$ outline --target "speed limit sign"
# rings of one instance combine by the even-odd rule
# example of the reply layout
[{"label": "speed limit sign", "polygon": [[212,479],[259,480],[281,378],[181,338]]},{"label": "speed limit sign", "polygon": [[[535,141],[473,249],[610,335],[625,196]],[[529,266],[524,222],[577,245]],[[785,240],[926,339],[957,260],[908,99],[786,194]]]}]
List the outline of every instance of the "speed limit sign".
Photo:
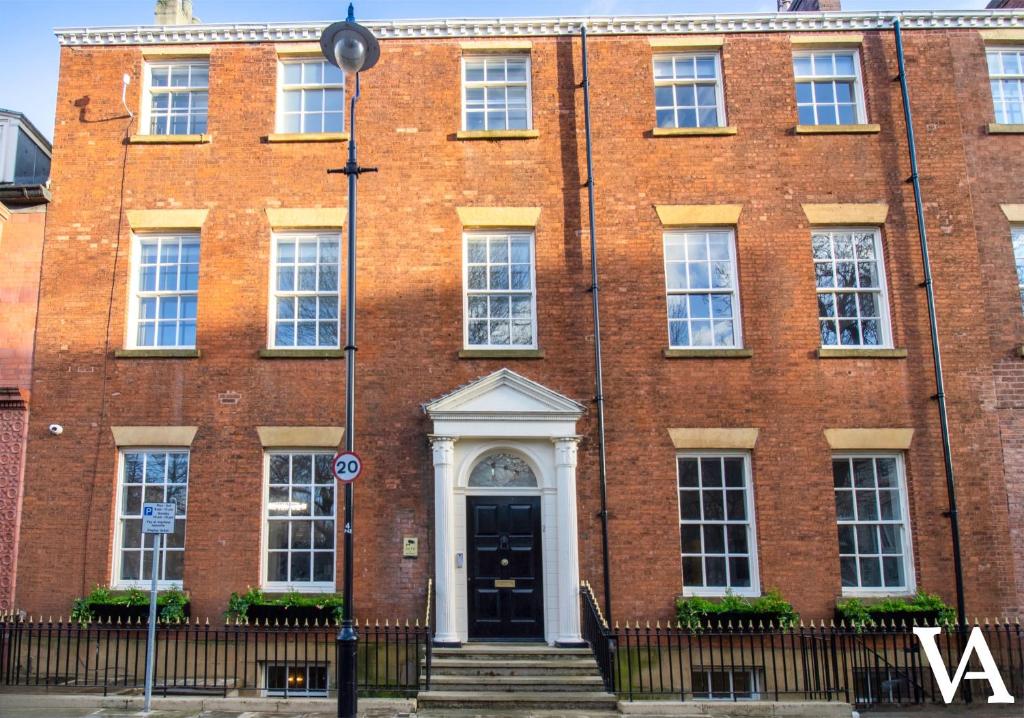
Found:
[{"label": "speed limit sign", "polygon": [[333,470],[335,478],[339,481],[346,483],[354,481],[360,475],[362,468],[361,460],[357,454],[353,452],[343,452],[337,454],[333,460]]}]

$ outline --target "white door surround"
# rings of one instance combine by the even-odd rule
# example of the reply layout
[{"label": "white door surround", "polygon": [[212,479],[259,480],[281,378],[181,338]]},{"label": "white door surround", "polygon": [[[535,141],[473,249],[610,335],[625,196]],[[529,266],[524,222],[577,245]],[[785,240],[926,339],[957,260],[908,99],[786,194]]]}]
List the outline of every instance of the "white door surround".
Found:
[{"label": "white door surround", "polygon": [[[534,495],[541,497],[543,584],[545,640],[552,645],[581,645],[580,625],[578,533],[576,500],[577,422],[584,412],[583,405],[507,369],[501,369],[423,406],[433,423],[432,443],[435,483],[435,565],[436,611],[435,643],[454,646],[468,640],[468,623],[466,495]],[[537,476],[537,487],[469,486],[470,471],[482,460],[496,453],[512,454],[524,460]]]}]

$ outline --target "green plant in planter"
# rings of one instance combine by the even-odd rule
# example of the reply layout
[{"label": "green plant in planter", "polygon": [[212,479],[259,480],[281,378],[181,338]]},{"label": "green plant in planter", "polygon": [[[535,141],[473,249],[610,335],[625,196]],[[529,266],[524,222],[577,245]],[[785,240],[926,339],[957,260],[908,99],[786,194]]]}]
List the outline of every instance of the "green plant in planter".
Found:
[{"label": "green plant in planter", "polygon": [[842,620],[859,630],[870,624],[875,624],[884,620],[887,614],[920,614],[922,618],[934,615],[939,625],[948,625],[956,622],[956,612],[938,596],[920,591],[912,599],[896,598],[888,598],[876,603],[868,604],[856,598],[842,601],[837,604],[837,611]]},{"label": "green plant in planter", "polygon": [[327,594],[307,596],[294,591],[290,591],[277,597],[271,598],[265,595],[259,588],[249,587],[244,594],[233,592],[229,598],[227,609],[224,615],[229,620],[245,621],[249,619],[250,608],[254,606],[278,606],[286,609],[297,608],[306,608],[329,609],[336,620],[341,620],[343,601],[342,597],[335,594]]},{"label": "green plant in planter", "polygon": [[776,589],[772,589],[763,595],[752,600],[734,595],[730,590],[719,602],[697,597],[676,599],[676,616],[680,624],[691,629],[698,629],[709,623],[716,624],[721,617],[728,615],[730,620],[737,615],[744,624],[751,622],[770,622],[778,627],[791,627],[800,619],[791,604],[784,600]]},{"label": "green plant in planter", "polygon": [[[136,588],[116,593],[102,586],[97,586],[85,597],[75,599],[72,604],[71,621],[81,623],[87,623],[95,619],[97,606],[149,606],[149,593]],[[185,607],[189,602],[189,596],[179,589],[172,588],[157,595],[158,619],[165,622],[173,622],[185,620]]]}]

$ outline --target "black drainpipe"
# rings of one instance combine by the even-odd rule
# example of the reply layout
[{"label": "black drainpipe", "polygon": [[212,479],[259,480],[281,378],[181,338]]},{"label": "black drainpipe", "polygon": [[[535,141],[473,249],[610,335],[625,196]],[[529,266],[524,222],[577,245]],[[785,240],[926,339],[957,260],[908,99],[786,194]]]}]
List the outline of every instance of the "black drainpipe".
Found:
[{"label": "black drainpipe", "polygon": [[582,47],[582,85],[584,96],[585,137],[586,147],[589,227],[591,265],[591,287],[593,315],[595,362],[595,401],[597,410],[598,430],[600,503],[599,518],[601,518],[603,567],[604,608],[606,620],[611,623],[612,615],[607,496],[607,477],[602,359],[600,327],[599,292],[596,236],[595,229],[594,181],[592,149],[587,40],[586,26],[581,26],[580,31]]},{"label": "black drainpipe", "polygon": [[948,511],[946,515],[950,521],[957,600],[958,622],[962,629],[966,624],[966,616],[962,562],[955,481],[952,461],[947,410],[930,261],[921,190],[918,169],[916,147],[909,96],[900,21],[898,16],[894,21],[895,39],[911,169],[911,180],[913,185],[924,275],[923,285],[927,296],[936,390],[943,450],[948,499]]}]

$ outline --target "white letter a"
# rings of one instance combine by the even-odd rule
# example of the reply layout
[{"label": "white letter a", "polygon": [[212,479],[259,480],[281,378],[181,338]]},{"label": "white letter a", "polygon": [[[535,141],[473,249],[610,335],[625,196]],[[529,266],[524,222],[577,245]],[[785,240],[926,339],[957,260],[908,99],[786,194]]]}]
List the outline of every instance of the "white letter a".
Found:
[{"label": "white letter a", "polygon": [[[987,679],[994,694],[988,698],[988,703],[1014,703],[1014,698],[1008,693],[995,662],[979,627],[974,627],[968,640],[957,670],[952,678],[947,674],[943,659],[934,637],[942,630],[937,627],[913,627],[913,632],[920,640],[937,684],[944,700],[948,704],[952,702],[961,679]],[[980,672],[966,672],[972,652],[976,652],[980,663],[984,670]]]}]

